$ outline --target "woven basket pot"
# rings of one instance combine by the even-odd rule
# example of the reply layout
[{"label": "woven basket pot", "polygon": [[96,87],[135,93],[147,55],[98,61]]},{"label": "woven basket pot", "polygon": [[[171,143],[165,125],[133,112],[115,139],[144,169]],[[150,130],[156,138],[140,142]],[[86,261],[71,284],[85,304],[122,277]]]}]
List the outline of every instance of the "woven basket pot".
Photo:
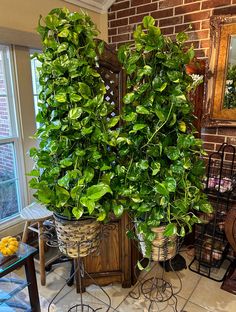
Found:
[{"label": "woven basket pot", "polygon": [[79,256],[84,257],[94,252],[98,249],[100,242],[101,224],[94,219],[70,220],[58,215],[54,215],[57,237],[59,244],[59,248],[62,253],[72,258],[76,258]]},{"label": "woven basket pot", "polygon": [[[152,230],[156,235],[156,236],[152,243],[152,252],[151,257],[153,261],[164,261],[168,260],[172,258],[176,255],[177,249],[177,236],[175,235],[168,237],[164,236],[165,226],[159,226],[161,227],[152,228]],[[145,258],[146,255],[146,245],[143,238],[142,234],[137,233],[141,250],[142,253]]]},{"label": "woven basket pot", "polygon": [[152,245],[152,260],[155,261],[164,261],[168,260],[172,258],[176,255],[177,249],[177,235],[175,235],[168,237],[164,236],[165,226],[159,226],[161,227],[152,228],[152,231],[156,234],[156,238],[153,240]]}]

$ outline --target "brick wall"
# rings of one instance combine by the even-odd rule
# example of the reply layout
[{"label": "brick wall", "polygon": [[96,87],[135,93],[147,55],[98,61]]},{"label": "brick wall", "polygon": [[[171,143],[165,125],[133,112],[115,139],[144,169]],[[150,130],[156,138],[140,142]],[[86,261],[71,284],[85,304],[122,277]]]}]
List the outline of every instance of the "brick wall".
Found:
[{"label": "brick wall", "polygon": [[[163,33],[172,37],[177,33],[185,30],[189,36],[189,43],[194,44],[196,56],[200,58],[209,58],[210,39],[209,19],[211,15],[232,14],[236,14],[236,0],[116,0],[109,10],[108,15],[108,27],[109,43],[116,49],[121,43],[132,42],[132,33],[135,28],[142,20],[145,15],[152,15],[156,20],[156,25],[160,27]],[[202,137],[205,143],[205,148],[208,153],[218,149],[221,143],[227,142],[236,146],[236,128],[212,128],[210,129],[202,129]],[[189,28],[190,23],[192,28]]]}]

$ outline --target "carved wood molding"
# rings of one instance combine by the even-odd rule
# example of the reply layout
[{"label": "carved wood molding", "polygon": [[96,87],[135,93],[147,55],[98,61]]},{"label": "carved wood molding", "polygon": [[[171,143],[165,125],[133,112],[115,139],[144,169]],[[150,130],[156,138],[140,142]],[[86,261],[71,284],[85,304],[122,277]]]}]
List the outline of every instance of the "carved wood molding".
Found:
[{"label": "carved wood molding", "polygon": [[235,34],[236,36],[236,15],[224,15],[220,16],[212,16],[210,20],[210,34],[211,44],[209,64],[206,73],[206,90],[203,113],[202,122],[202,127],[236,127],[236,109],[227,109],[223,108],[223,100],[224,96],[227,67],[228,54],[230,39],[230,35]]}]

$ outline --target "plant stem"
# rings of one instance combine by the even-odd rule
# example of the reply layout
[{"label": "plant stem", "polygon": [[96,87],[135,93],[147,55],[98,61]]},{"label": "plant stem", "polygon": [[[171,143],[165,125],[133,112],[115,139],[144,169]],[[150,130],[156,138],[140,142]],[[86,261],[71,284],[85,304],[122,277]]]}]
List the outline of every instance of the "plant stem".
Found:
[{"label": "plant stem", "polygon": [[173,106],[173,101],[170,108],[170,109],[168,113],[168,115],[164,123],[158,128],[156,130],[146,144],[145,144],[140,148],[142,149],[150,143],[154,137],[167,122],[170,116]]}]

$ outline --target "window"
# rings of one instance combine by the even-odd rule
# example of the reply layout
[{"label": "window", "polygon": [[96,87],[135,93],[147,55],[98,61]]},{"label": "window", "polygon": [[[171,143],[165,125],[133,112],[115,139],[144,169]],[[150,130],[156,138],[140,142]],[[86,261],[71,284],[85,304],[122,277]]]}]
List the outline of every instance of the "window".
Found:
[{"label": "window", "polygon": [[20,188],[19,177],[20,151],[19,132],[16,114],[16,109],[14,92],[13,81],[13,77],[11,65],[12,63],[10,49],[8,46],[0,45],[0,223],[1,223],[14,217],[19,214],[20,209],[22,205],[22,197],[23,192]]}]

